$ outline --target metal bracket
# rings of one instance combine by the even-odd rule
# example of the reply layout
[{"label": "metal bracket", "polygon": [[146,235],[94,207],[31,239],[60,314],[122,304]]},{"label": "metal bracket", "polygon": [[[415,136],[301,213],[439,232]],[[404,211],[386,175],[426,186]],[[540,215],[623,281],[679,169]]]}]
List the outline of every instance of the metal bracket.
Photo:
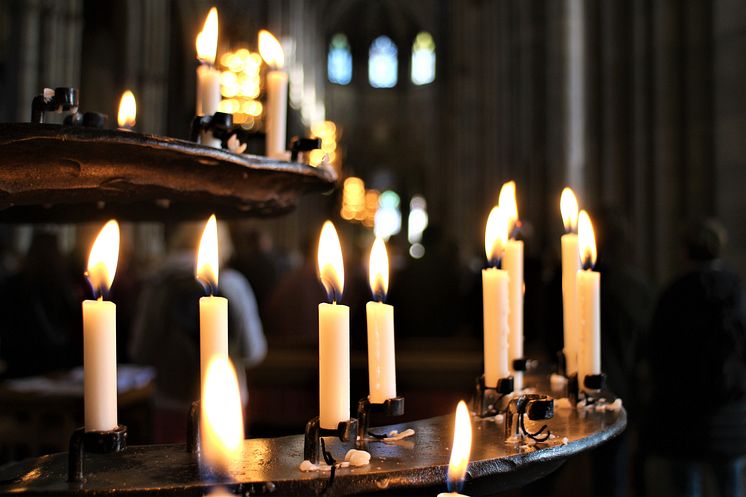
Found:
[{"label": "metal bracket", "polygon": [[119,425],[116,429],[109,431],[88,431],[87,433],[83,427],[76,429],[73,433],[70,439],[68,457],[68,482],[82,482],[84,479],[84,461],[86,452],[98,454],[105,454],[121,452],[127,447],[127,427],[123,425]]}]

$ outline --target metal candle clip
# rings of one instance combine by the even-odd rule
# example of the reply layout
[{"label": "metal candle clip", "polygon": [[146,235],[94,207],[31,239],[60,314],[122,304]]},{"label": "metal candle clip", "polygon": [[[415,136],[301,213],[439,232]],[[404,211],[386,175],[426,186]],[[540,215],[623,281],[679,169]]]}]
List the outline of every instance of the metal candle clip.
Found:
[{"label": "metal candle clip", "polygon": [[87,433],[83,427],[76,429],[73,433],[70,439],[68,457],[68,482],[82,482],[84,479],[84,462],[86,453],[104,454],[117,453],[123,451],[127,446],[127,427],[123,425],[119,425],[116,429],[108,431],[88,431]]},{"label": "metal candle clip", "polygon": [[301,159],[301,162],[304,162],[303,157],[303,153],[313,151],[311,150],[320,149],[322,144],[320,138],[310,138],[294,137],[291,141],[290,149],[291,151],[291,161],[295,162]]},{"label": "metal candle clip", "polygon": [[583,392],[585,393],[586,405],[594,403],[599,399],[603,397],[602,393],[606,386],[606,376],[603,372],[598,374],[586,375],[583,380]]},{"label": "metal candle clip", "polygon": [[366,437],[370,436],[376,439],[383,439],[387,435],[382,435],[369,433],[370,415],[373,413],[380,413],[387,417],[396,417],[404,415],[405,401],[404,397],[399,396],[394,398],[387,399],[382,403],[371,403],[368,397],[359,400],[357,414],[358,418],[357,433],[357,444],[358,448],[363,448],[366,444]]},{"label": "metal candle clip", "polygon": [[67,112],[76,113],[79,105],[79,93],[76,88],[68,87],[60,87],[55,89],[45,88],[42,94],[34,97],[32,101],[31,118],[31,123],[45,123],[45,112],[54,112],[58,113]]},{"label": "metal candle clip", "polygon": [[233,132],[233,118],[232,114],[217,112],[214,115],[197,116],[192,120],[190,135],[190,140],[194,142],[199,142],[202,134],[210,133],[214,138],[222,143],[228,139]]},{"label": "metal candle clip", "polygon": [[514,391],[513,376],[498,379],[496,386],[492,387],[486,386],[484,374],[476,380],[473,410],[481,418],[492,416],[504,411],[507,407],[499,405]]},{"label": "metal candle clip", "polygon": [[549,439],[551,433],[547,430],[547,425],[542,426],[539,430],[533,433],[529,432],[525,427],[525,415],[531,421],[551,419],[554,414],[554,401],[552,397],[546,395],[534,394],[524,394],[513,398],[509,403],[506,411],[505,430],[506,443],[513,443],[522,440],[525,436],[538,442],[542,442]]},{"label": "metal candle clip", "polygon": [[314,464],[318,464],[321,441],[321,437],[328,436],[337,436],[341,442],[348,442],[353,439],[357,434],[358,419],[351,419],[339,422],[337,429],[325,429],[320,426],[320,419],[318,416],[308,421],[305,429],[304,452],[304,459],[309,461]]}]

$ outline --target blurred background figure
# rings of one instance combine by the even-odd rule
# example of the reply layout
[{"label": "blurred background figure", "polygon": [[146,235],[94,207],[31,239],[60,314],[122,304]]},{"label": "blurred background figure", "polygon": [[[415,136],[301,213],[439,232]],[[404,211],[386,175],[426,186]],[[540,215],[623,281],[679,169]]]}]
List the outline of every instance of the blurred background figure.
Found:
[{"label": "blurred background figure", "polygon": [[746,452],[746,302],[739,276],[727,268],[720,257],[726,240],[726,232],[720,223],[712,218],[690,223],[683,236],[684,261],[681,274],[662,292],[656,308],[650,332],[649,364],[651,373],[652,395],[647,419],[649,423],[646,439],[652,452],[666,461],[677,496],[704,496],[706,477],[714,478],[721,496],[744,496],[744,456]]},{"label": "blurred background figure", "polygon": [[[152,366],[156,369],[155,422],[155,440],[161,443],[184,441],[185,437],[185,422],[191,402],[200,398],[199,327],[199,313],[198,302],[205,292],[194,276],[195,253],[201,231],[197,224],[190,223],[177,225],[170,234],[168,255],[150,280],[145,283],[140,297],[129,350],[132,360],[138,363]],[[263,360],[268,350],[255,298],[250,284],[239,272],[226,267],[220,267],[218,294],[229,300],[229,353],[236,366],[244,405],[247,401],[246,368],[255,366]],[[233,249],[229,233],[224,224],[218,223],[218,233],[221,264],[230,259]]]}]

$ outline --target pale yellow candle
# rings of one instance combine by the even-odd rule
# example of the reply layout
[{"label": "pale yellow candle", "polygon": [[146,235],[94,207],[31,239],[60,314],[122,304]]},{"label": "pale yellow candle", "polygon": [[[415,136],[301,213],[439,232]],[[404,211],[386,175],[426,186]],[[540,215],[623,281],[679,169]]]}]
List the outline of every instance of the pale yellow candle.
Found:
[{"label": "pale yellow candle", "polygon": [[216,356],[228,356],[228,299],[212,295],[217,291],[219,276],[219,254],[216,216],[211,215],[205,226],[198,249],[195,271],[195,276],[209,291],[210,295],[200,298],[199,302],[200,320],[200,374],[202,387],[204,387],[205,378],[209,364]]},{"label": "pale yellow candle", "polygon": [[[524,242],[510,238],[506,245],[502,268],[508,272],[509,278],[509,359],[512,367],[514,359],[524,359],[523,318],[524,281],[523,271],[524,267]],[[519,223],[515,182],[511,180],[502,186],[499,197],[499,205],[507,217],[510,236],[514,236]],[[523,388],[523,373],[513,370],[514,382],[514,387],[517,392]]]},{"label": "pale yellow candle", "polygon": [[336,429],[339,423],[350,419],[350,361],[349,330],[349,307],[337,303],[341,298],[344,287],[344,268],[341,247],[336,230],[330,221],[326,221],[321,232],[318,250],[318,268],[319,276],[331,303],[323,303],[319,305],[319,383],[320,427],[326,429]]},{"label": "pale yellow candle", "polygon": [[218,38],[218,13],[216,7],[211,7],[202,29],[196,39],[197,57],[200,63],[197,69],[196,110],[197,115],[212,115],[217,112],[221,98],[220,87],[220,71],[214,67],[216,57]]},{"label": "pale yellow candle", "polygon": [[284,158],[287,147],[286,138],[287,114],[288,76],[287,72],[283,71],[284,61],[284,52],[280,43],[271,33],[262,29],[259,33],[259,51],[264,61],[272,69],[267,73],[266,86],[267,97],[265,110],[266,156],[276,158]]},{"label": "pale yellow candle", "polygon": [[496,387],[499,379],[510,377],[508,342],[509,338],[508,310],[509,286],[509,276],[507,272],[496,267],[503,254],[508,235],[508,226],[507,219],[499,207],[494,207],[490,213],[485,230],[485,249],[488,262],[493,266],[482,270],[483,300],[483,314],[485,382],[486,387]]},{"label": "pale yellow candle", "polygon": [[565,188],[562,193],[560,204],[562,217],[566,232],[561,238],[562,284],[563,307],[564,343],[563,351],[566,365],[566,374],[569,376],[577,372],[578,364],[579,334],[576,274],[579,268],[578,237],[575,232],[577,228],[578,208],[577,200],[571,188]]},{"label": "pale yellow candle", "polygon": [[369,262],[369,283],[375,300],[367,303],[366,308],[368,339],[368,354],[369,386],[370,390],[369,399],[371,403],[381,403],[396,396],[395,342],[394,337],[394,307],[384,303],[389,283],[389,266],[385,243],[382,239],[376,238],[371,250]]},{"label": "pale yellow candle", "polygon": [[92,247],[88,261],[86,276],[98,300],[87,300],[82,303],[84,344],[84,423],[86,431],[107,431],[115,429],[118,425],[117,414],[117,370],[116,347],[116,307],[114,303],[103,300],[113,281],[117,266],[120,236],[118,224],[112,219],[102,229]]},{"label": "pale yellow candle", "polygon": [[577,273],[578,310],[580,334],[580,345],[578,365],[578,377],[582,388],[584,377],[590,375],[596,375],[601,373],[601,356],[600,349],[601,345],[600,328],[600,273],[593,271],[592,268],[596,260],[596,251],[595,238],[592,223],[586,211],[581,211],[579,216],[578,231],[580,259],[583,267]]}]

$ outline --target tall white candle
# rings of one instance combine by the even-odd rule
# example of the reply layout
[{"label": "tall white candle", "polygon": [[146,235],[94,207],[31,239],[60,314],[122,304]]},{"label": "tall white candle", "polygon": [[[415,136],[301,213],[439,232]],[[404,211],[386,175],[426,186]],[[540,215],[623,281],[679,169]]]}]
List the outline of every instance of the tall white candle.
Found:
[{"label": "tall white candle", "polygon": [[219,104],[221,100],[220,85],[220,71],[214,66],[216,58],[218,35],[218,15],[216,7],[211,7],[202,29],[196,39],[197,57],[200,63],[197,68],[196,111],[197,115],[211,115],[218,111]]},{"label": "tall white candle", "polygon": [[507,272],[496,267],[503,255],[508,233],[508,225],[506,217],[499,207],[494,207],[490,213],[485,230],[485,249],[488,262],[493,266],[482,270],[483,300],[483,311],[485,383],[486,387],[496,387],[499,379],[510,377],[510,372],[508,359],[509,355],[509,327],[508,320],[509,276]]},{"label": "tall white candle", "polygon": [[318,266],[319,276],[331,303],[323,303],[319,305],[319,383],[320,427],[326,429],[336,429],[339,423],[350,419],[350,386],[349,307],[337,303],[341,298],[344,286],[344,268],[340,242],[334,226],[330,221],[326,221],[321,232],[318,250]]},{"label": "tall white candle", "polygon": [[98,300],[87,300],[82,303],[84,344],[84,422],[86,431],[108,431],[117,428],[117,370],[116,347],[116,307],[114,303],[102,299],[111,285],[117,268],[120,235],[117,222],[112,220],[105,225],[97,237],[90,252],[86,275]]},{"label": "tall white candle", "polygon": [[204,384],[209,364],[217,356],[228,356],[228,300],[223,297],[214,296],[213,293],[217,291],[219,276],[219,252],[216,216],[211,215],[205,226],[198,249],[195,271],[195,276],[209,291],[210,295],[200,298],[199,302],[200,320],[200,375],[202,388]]},{"label": "tall white candle", "polygon": [[288,74],[282,70],[284,63],[284,52],[279,42],[272,34],[262,29],[259,33],[259,50],[262,57],[271,69],[267,72],[266,85],[267,95],[265,117],[266,147],[266,156],[276,158],[284,158],[286,154],[287,99],[288,93]]},{"label": "tall white candle", "polygon": [[369,266],[369,277],[371,290],[375,300],[367,303],[366,308],[368,339],[368,362],[370,395],[369,402],[379,404],[396,397],[395,347],[394,332],[394,307],[384,303],[388,287],[389,273],[388,258],[384,241],[380,238],[376,238],[371,250]]},{"label": "tall white candle", "polygon": [[582,388],[584,376],[601,374],[600,299],[600,273],[593,271],[592,268],[596,259],[596,251],[595,238],[591,221],[586,211],[581,211],[579,216],[578,231],[580,257],[583,267],[577,273],[577,284],[578,310],[580,334],[580,345],[578,365],[578,377]]},{"label": "tall white candle", "polygon": [[579,334],[577,293],[577,272],[579,268],[578,237],[575,232],[577,228],[578,206],[577,200],[571,188],[565,188],[562,193],[560,204],[563,222],[566,232],[561,238],[563,315],[565,369],[568,376],[577,373],[578,365]]},{"label": "tall white candle", "polygon": [[[507,271],[509,276],[509,357],[511,369],[515,360],[524,358],[523,317],[524,282],[523,272],[524,262],[524,246],[521,240],[509,239],[506,245],[503,261],[503,269]],[[499,197],[499,206],[505,213],[508,219],[508,227],[511,237],[515,235],[519,222],[515,186],[515,182],[509,181],[502,186]],[[514,382],[514,387],[517,392],[523,388],[523,372],[513,370]]]}]

